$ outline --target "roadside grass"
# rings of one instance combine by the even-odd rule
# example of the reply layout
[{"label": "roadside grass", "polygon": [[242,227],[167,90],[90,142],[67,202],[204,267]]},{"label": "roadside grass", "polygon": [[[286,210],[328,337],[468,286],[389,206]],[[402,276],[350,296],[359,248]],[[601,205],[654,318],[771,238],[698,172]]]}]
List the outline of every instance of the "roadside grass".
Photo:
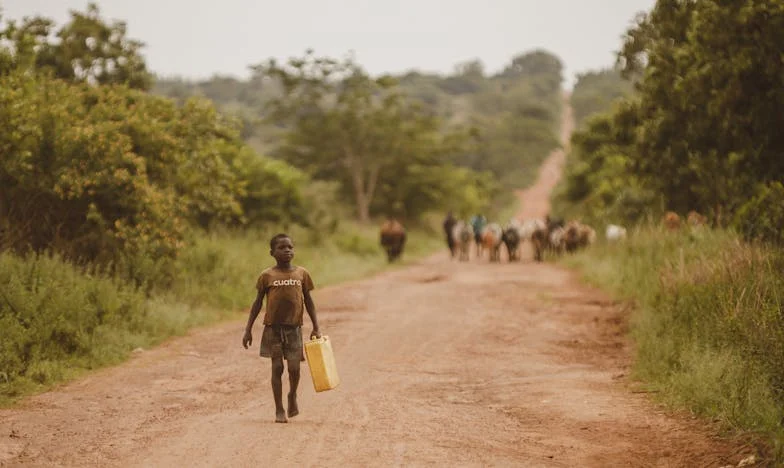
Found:
[{"label": "roadside grass", "polygon": [[673,233],[651,226],[634,229],[623,242],[612,244],[602,241],[580,253],[562,258],[561,262],[580,271],[585,280],[636,304],[630,320],[631,333],[636,345],[636,355],[633,376],[646,384],[664,402],[675,407],[687,408],[697,414],[719,421],[727,431],[756,434],[778,464],[784,460],[784,252],[768,246],[744,244],[731,232],[707,229],[687,230]]}]

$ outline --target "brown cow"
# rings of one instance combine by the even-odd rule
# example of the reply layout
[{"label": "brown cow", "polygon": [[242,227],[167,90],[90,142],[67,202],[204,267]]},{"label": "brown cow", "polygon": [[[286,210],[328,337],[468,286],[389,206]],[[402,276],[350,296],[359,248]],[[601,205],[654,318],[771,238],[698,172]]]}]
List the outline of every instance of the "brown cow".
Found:
[{"label": "brown cow", "polygon": [[687,216],[687,224],[692,227],[697,227],[704,226],[707,222],[707,217],[691,209]]},{"label": "brown cow", "polygon": [[596,236],[595,230],[587,224],[580,223],[579,221],[571,221],[565,226],[564,245],[567,252],[574,252],[582,248],[585,248],[592,244],[595,240]]},{"label": "brown cow", "polygon": [[581,235],[581,224],[576,221],[569,221],[565,226],[565,230],[563,239],[565,250],[570,253],[574,252],[580,247]]},{"label": "brown cow", "polygon": [[388,256],[388,260],[390,263],[396,260],[402,253],[406,238],[406,234],[404,226],[394,218],[388,218],[382,225],[380,231],[380,243],[385,250]]},{"label": "brown cow", "polygon": [[491,223],[485,227],[481,234],[482,246],[489,251],[489,262],[500,262],[500,247],[502,243],[503,230],[499,224],[495,223]]},{"label": "brown cow", "polygon": [[671,231],[675,231],[679,229],[681,224],[681,220],[680,216],[676,213],[669,210],[663,217],[663,223],[666,228]]},{"label": "brown cow", "polygon": [[531,235],[531,240],[534,250],[534,257],[535,261],[539,262],[543,261],[545,252],[550,251],[556,253],[562,252],[564,232],[564,222],[562,219],[552,218],[548,215],[545,219],[544,223],[537,223],[535,229]]}]

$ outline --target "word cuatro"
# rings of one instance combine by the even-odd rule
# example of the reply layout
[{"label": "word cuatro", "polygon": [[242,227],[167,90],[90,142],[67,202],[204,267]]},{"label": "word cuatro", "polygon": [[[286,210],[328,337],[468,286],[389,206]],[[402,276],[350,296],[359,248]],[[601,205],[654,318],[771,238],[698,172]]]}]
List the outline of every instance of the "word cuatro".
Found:
[{"label": "word cuatro", "polygon": [[301,280],[291,279],[287,279],[285,280],[276,280],[272,282],[273,287],[274,286],[292,286],[294,285],[301,286],[302,284]]}]

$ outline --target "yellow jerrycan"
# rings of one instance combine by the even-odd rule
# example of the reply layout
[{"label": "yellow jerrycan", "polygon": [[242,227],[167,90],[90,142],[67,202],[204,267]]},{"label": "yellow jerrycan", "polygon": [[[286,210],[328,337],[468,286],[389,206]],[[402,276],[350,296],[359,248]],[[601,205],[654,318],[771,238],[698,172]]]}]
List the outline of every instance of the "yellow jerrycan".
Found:
[{"label": "yellow jerrycan", "polygon": [[340,383],[331,343],[327,335],[319,338],[312,338],[304,344],[304,349],[316,393],[336,388]]}]

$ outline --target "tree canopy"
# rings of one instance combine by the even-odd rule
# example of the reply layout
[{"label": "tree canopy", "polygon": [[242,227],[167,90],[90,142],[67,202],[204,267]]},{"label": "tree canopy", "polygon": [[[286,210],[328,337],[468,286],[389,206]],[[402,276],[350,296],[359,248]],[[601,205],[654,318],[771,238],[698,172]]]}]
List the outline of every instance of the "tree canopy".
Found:
[{"label": "tree canopy", "polygon": [[623,78],[621,71],[615,68],[606,69],[579,74],[571,94],[570,100],[574,113],[574,117],[577,129],[583,127],[589,117],[606,112],[611,109],[614,104],[624,97],[631,97],[633,90],[633,83],[629,80]]},{"label": "tree canopy", "polygon": [[[649,206],[685,213],[693,209],[708,214],[715,223],[726,226],[738,213],[755,211],[742,208],[761,194],[768,198],[779,193],[771,184],[784,179],[784,141],[782,108],[784,99],[784,2],[772,0],[707,1],[659,0],[651,12],[639,18],[637,23],[626,35],[618,60],[625,73],[637,80],[636,98],[603,121],[610,124],[612,136],[600,145],[579,148],[577,164],[598,158],[606,161],[607,148],[623,146],[624,169],[647,190],[657,194],[657,201]],[[589,125],[584,134],[575,135],[576,141],[591,139],[598,129]]]},{"label": "tree canopy", "polygon": [[[72,13],[73,21],[59,30],[60,43],[48,43],[51,20],[26,18],[20,27],[10,22],[1,35],[11,41],[0,44],[0,136],[0,249],[57,251],[68,259],[125,268],[134,279],[144,280],[139,266],[150,260],[165,274],[163,264],[176,257],[192,229],[258,224],[288,220],[306,222],[301,191],[308,176],[288,165],[257,156],[241,139],[238,122],[222,114],[206,99],[194,97],[181,103],[141,91],[145,68],[134,41],[124,39],[124,27],[104,25],[93,5],[86,14]],[[94,35],[106,43],[86,40]],[[89,47],[77,53],[75,44]],[[120,67],[111,66],[113,53]],[[76,64],[69,70],[61,64]]]},{"label": "tree canopy", "polygon": [[311,174],[314,178],[340,181],[343,193],[354,203],[358,219],[367,222],[372,214],[389,214],[415,218],[428,210],[443,206],[445,201],[459,197],[461,188],[449,182],[452,177],[457,177],[467,184],[490,190],[489,181],[478,185],[479,176],[453,168],[448,159],[455,138],[442,132],[439,119],[420,105],[405,98],[392,77],[372,78],[350,58],[342,61],[316,56],[309,50],[303,57],[290,59],[285,65],[271,61],[255,67],[256,71],[280,82],[283,88],[283,95],[270,101],[269,119],[290,129],[276,155]]},{"label": "tree canopy", "polygon": [[71,20],[55,32],[55,26],[52,20],[38,16],[24,18],[21,22],[9,21],[4,29],[0,30],[0,40],[9,43],[0,60],[0,73],[16,69],[24,69],[50,73],[54,77],[73,82],[87,82],[93,84],[124,84],[135,89],[148,89],[152,82],[152,76],[147,70],[145,62],[140,52],[144,44],[126,37],[126,24],[122,22],[106,23],[100,16],[100,11],[96,4],[89,3],[86,12],[70,11]]}]

